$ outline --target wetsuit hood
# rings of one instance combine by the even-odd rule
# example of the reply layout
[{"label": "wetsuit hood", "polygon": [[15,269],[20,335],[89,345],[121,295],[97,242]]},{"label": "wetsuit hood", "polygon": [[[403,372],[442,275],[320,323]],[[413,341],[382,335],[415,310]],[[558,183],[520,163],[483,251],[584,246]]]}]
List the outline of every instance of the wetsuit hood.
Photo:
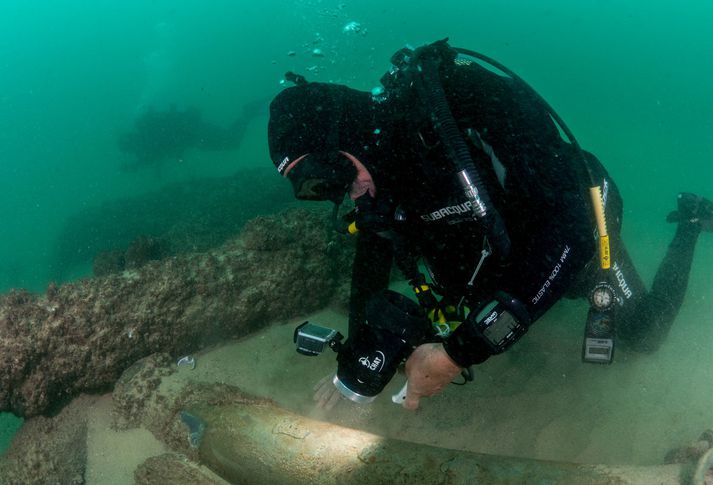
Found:
[{"label": "wetsuit hood", "polygon": [[277,95],[271,104],[268,137],[271,158],[279,173],[291,180],[297,198],[313,200],[336,200],[343,196],[356,175],[356,170],[349,159],[340,154],[340,150],[350,153],[368,166],[369,150],[374,138],[374,122],[376,107],[370,93],[360,91],[341,85],[325,83],[308,83],[286,89]]}]

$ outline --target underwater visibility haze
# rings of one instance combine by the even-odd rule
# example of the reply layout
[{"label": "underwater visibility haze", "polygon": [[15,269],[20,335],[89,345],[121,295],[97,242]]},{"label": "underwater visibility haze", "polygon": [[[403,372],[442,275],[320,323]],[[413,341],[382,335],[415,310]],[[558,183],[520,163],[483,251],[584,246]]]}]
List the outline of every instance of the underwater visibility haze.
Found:
[{"label": "underwater visibility haze", "polygon": [[[43,292],[80,279],[134,271],[152,262],[185,257],[211,272],[220,265],[209,257],[193,256],[228,242],[247,225],[246,245],[279,244],[262,233],[260,224],[280,224],[255,218],[298,206],[287,183],[274,173],[265,138],[269,101],[286,85],[283,74],[291,70],[313,81],[341,83],[367,91],[378,85],[393,53],[405,45],[417,46],[448,37],[452,45],[478,51],[503,63],[532,85],[566,122],[583,148],[596,154],[617,183],[624,200],[623,238],[646,283],[650,283],[675,229],[664,222],[678,192],[694,192],[713,199],[713,35],[713,3],[707,1],[519,0],[381,0],[146,1],[4,0],[0,6],[0,292]],[[561,304],[532,329],[516,353],[477,369],[475,389],[436,397],[430,401],[451,399],[461,423],[448,422],[429,410],[403,417],[395,406],[324,418],[358,427],[371,420],[393,436],[425,443],[430,432],[439,446],[503,455],[589,463],[650,465],[663,462],[663,452],[696,439],[702,430],[712,428],[713,376],[713,237],[704,233],[698,244],[685,303],[662,350],[648,356],[624,355],[611,366],[593,368],[579,362],[579,344],[587,308]],[[329,364],[292,364],[291,329],[280,325],[249,349],[284,356],[272,365],[260,356],[265,377],[245,384],[280,403],[310,395],[312,385]],[[257,328],[282,311],[256,281],[254,292],[260,299]],[[6,449],[23,420],[6,413],[0,416],[0,452]],[[251,363],[238,352],[217,358],[224,373],[245,374]],[[652,418],[625,436],[615,432],[627,423],[643,423],[643,414]],[[532,410],[512,405],[509,396],[532,398]],[[283,377],[278,363],[304,371],[304,375]],[[101,483],[100,461],[86,483]],[[208,290],[199,286],[174,290],[192,295]],[[325,309],[325,317],[344,321],[344,313]],[[195,367],[202,380],[221,378]],[[572,415],[565,425],[555,426],[556,416]]]}]

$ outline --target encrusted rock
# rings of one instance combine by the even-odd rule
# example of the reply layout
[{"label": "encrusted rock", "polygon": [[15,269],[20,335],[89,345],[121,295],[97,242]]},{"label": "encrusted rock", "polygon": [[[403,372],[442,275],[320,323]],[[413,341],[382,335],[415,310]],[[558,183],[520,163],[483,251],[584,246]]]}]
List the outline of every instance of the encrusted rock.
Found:
[{"label": "encrusted rock", "polygon": [[57,415],[51,418],[40,416],[27,420],[14,438],[11,447],[0,460],[0,484],[22,485],[36,483],[80,485],[85,483],[84,477],[86,468],[87,450],[87,411],[93,399],[83,396],[75,400]]},{"label": "encrusted rock", "polygon": [[137,269],[152,261],[157,261],[166,258],[172,254],[170,244],[165,239],[142,235],[133,240],[128,246],[127,250],[115,250],[101,251],[94,257],[93,264],[93,275],[98,277],[120,272],[129,269]]},{"label": "encrusted rock", "polygon": [[94,257],[92,269],[94,277],[100,277],[109,275],[113,273],[117,273],[124,270],[126,266],[125,255],[125,251],[117,250],[109,250],[105,251],[101,251]]},{"label": "encrusted rock", "polygon": [[199,466],[194,462],[188,461],[185,456],[169,453],[149,458],[136,469],[134,473],[135,485],[162,485],[166,484],[179,485],[220,485],[228,483],[204,467]]},{"label": "encrusted rock", "polygon": [[112,394],[114,406],[113,411],[115,428],[124,429],[139,426],[149,400],[155,400],[161,397],[153,392],[159,387],[162,377],[172,374],[171,359],[168,354],[163,353],[151,355],[136,362],[123,373],[115,386]]},{"label": "encrusted rock", "polygon": [[81,392],[107,391],[125,370],[141,358],[160,352],[176,357],[194,352],[216,342],[249,334],[269,322],[315,311],[329,304],[349,281],[352,248],[327,228],[327,213],[293,209],[274,216],[261,218],[247,225],[239,238],[229,241],[218,249],[155,261],[134,270],[59,286],[51,285],[46,294],[37,295],[17,290],[0,298],[0,409],[25,417],[47,413]]}]

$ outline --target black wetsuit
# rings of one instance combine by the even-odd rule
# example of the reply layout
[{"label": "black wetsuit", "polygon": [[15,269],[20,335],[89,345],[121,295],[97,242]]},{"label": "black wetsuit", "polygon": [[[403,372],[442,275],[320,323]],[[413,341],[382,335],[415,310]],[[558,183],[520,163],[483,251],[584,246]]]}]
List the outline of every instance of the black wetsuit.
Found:
[{"label": "black wetsuit", "polygon": [[[513,80],[484,68],[477,63],[460,63],[441,76],[448,102],[493,201],[505,221],[512,243],[512,253],[502,262],[494,255],[486,258],[473,283],[469,285],[484,248],[484,234],[481,225],[475,221],[454,175],[455,170],[422,108],[385,107],[379,125],[380,139],[371,145],[368,156],[379,198],[390,198],[392,210],[399,210],[406,220],[395,228],[410,249],[423,258],[440,293],[453,303],[463,298],[471,309],[490,300],[497,291],[505,291],[525,304],[533,323],[563,296],[585,297],[604,276],[617,291],[616,327],[620,341],[638,349],[654,350],[666,334],[682,302],[698,230],[682,223],[651,290],[647,292],[620,239],[622,201],[616,186],[594,156],[587,154],[597,182],[602,181],[613,259],[612,269],[603,275],[597,269],[595,225],[588,193],[589,181],[581,154],[560,135],[560,130],[545,109]],[[365,232],[359,236],[353,274],[350,331],[363,321],[365,300],[387,285],[393,254],[392,241]],[[475,358],[482,362],[488,355]]]}]

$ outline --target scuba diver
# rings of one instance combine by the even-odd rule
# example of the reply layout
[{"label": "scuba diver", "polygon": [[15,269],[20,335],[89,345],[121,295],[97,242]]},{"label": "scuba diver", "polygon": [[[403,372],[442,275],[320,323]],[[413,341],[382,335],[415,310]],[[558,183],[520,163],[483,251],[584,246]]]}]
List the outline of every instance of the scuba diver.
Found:
[{"label": "scuba diver", "polygon": [[181,161],[186,153],[193,150],[208,151],[222,151],[238,149],[249,124],[255,117],[262,115],[268,101],[261,99],[244,104],[238,118],[226,128],[204,120],[200,110],[194,107],[179,109],[172,105],[166,110],[148,109],[135,119],[132,130],[119,136],[117,144],[120,150],[132,159],[122,164],[123,171],[132,171],[151,166],[157,166],[166,161]]},{"label": "scuba diver", "polygon": [[354,204],[349,231],[357,235],[349,313],[349,338],[365,327],[367,302],[388,287],[392,263],[405,275],[424,313],[429,315],[440,338],[417,344],[405,363],[408,385],[403,406],[415,410],[421,397],[437,394],[462,371],[508,349],[556,302],[564,297],[589,299],[582,350],[583,362],[611,363],[615,344],[644,353],[656,350],[668,332],[683,301],[696,243],[701,231],[713,231],[713,203],[699,196],[682,192],[668,220],[678,228],[648,292],[621,240],[622,198],[613,180],[595,156],[581,149],[565,124],[544,100],[518,76],[492,59],[471,51],[451,47],[446,39],[416,49],[404,48],[393,55],[391,70],[380,79],[384,88],[365,93],[342,85],[310,82],[292,72],[287,75],[295,85],[280,92],[271,103],[268,130],[270,155],[279,173],[290,181],[297,199],[335,202],[334,221],[339,224],[339,206],[347,193]]}]

